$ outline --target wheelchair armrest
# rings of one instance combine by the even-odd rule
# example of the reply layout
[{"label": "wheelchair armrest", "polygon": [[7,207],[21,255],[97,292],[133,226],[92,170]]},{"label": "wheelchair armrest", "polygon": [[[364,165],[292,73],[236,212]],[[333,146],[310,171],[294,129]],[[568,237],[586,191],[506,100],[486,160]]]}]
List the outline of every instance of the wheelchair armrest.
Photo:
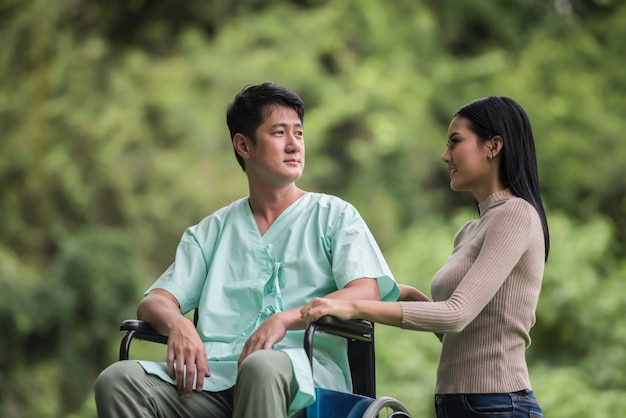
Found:
[{"label": "wheelchair armrest", "polygon": [[312,365],[313,353],[313,339],[315,331],[319,331],[343,337],[348,339],[366,342],[372,342],[374,329],[372,322],[360,319],[356,319],[347,321],[331,316],[323,316],[315,322],[309,324],[305,331],[304,344],[304,348],[310,362]]},{"label": "wheelchair armrest", "polygon": [[125,331],[126,333],[122,339],[120,346],[120,351],[119,360],[128,360],[129,356],[130,342],[131,344],[132,339],[144,340],[163,344],[167,344],[168,340],[168,337],[158,332],[148,323],[142,320],[132,319],[132,320],[124,320],[120,326],[120,331]]},{"label": "wheelchair armrest", "polygon": [[[304,345],[304,349],[312,365],[313,351],[313,339],[315,331],[319,331],[349,339],[365,342],[372,342],[374,329],[373,325],[370,321],[359,319],[346,321],[332,316],[326,316],[319,318],[316,322],[309,324],[305,332]],[[133,339],[144,340],[164,344],[168,343],[168,337],[158,332],[148,323],[144,321],[135,319],[123,321],[119,330],[127,332],[121,340],[119,360],[128,360],[130,345]]]},{"label": "wheelchair armrest", "polygon": [[347,320],[343,320],[333,316],[323,316],[317,320],[314,324],[310,324],[309,327],[312,325],[317,329],[321,331],[351,339],[368,342],[372,340],[372,334],[374,330],[373,325],[370,321],[361,319]]}]

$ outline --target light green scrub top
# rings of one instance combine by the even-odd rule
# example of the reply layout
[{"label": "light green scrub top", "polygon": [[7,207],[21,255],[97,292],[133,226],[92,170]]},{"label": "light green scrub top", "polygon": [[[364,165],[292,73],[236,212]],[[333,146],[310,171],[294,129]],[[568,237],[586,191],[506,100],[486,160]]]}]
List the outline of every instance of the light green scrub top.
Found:
[{"label": "light green scrub top", "polygon": [[[197,329],[205,347],[211,373],[204,381],[204,391],[221,391],[234,386],[237,375],[237,362],[247,338],[272,314],[304,305],[314,297],[321,297],[344,287],[352,280],[365,277],[376,278],[382,300],[393,301],[399,296],[399,290],[375,240],[356,209],[348,203],[334,196],[316,193],[307,193],[283,212],[262,236],[251,212],[248,198],[243,198],[219,210],[185,231],[177,249],[175,261],[146,292],[156,288],[165,289],[176,297],[184,314],[198,308],[199,317]],[[345,339],[322,333],[315,336],[313,376],[303,347],[304,331],[288,331],[283,339],[272,348],[283,351],[290,356],[299,389],[290,406],[290,412],[302,409],[315,400],[315,386],[351,393],[352,388]],[[164,363],[140,361],[145,371],[173,384]]]}]

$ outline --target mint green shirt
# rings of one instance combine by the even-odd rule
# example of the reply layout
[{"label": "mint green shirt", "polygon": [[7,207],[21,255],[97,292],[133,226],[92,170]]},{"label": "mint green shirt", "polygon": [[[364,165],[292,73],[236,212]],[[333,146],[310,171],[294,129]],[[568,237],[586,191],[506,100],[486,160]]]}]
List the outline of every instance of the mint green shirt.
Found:
[{"label": "mint green shirt", "polygon": [[[211,373],[204,381],[204,391],[221,391],[234,386],[237,375],[237,361],[247,338],[272,314],[304,305],[314,297],[322,297],[346,286],[350,281],[364,277],[377,278],[381,300],[394,301],[399,295],[399,290],[375,240],[354,206],[336,197],[317,193],[307,193],[285,210],[262,236],[251,212],[248,198],[242,198],[208,216],[198,224],[185,230],[177,250],[175,261],[145,293],[157,288],[166,290],[176,297],[184,314],[198,308],[199,317],[197,328],[205,347]],[[304,331],[287,331],[286,337],[272,348],[283,351],[290,356],[299,388],[290,407],[292,411],[304,408],[315,400],[314,386],[347,392],[352,390],[345,339],[321,333],[315,336],[313,376],[302,346]],[[172,383],[164,363],[140,361],[146,371]]]}]

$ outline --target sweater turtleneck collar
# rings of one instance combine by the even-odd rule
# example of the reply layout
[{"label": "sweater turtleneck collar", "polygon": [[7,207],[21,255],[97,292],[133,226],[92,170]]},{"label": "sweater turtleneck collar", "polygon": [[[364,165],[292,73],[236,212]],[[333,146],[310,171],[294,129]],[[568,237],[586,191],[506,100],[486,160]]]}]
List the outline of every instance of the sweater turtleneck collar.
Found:
[{"label": "sweater turtleneck collar", "polygon": [[490,195],[483,201],[478,204],[479,213],[481,217],[490,209],[496,206],[513,197],[513,195],[508,188],[503,190],[496,192]]}]

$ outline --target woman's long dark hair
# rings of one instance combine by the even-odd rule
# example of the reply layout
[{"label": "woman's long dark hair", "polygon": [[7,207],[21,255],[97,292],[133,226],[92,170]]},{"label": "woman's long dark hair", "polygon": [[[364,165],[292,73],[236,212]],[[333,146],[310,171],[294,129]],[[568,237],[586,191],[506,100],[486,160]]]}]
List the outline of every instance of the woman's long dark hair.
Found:
[{"label": "woman's long dark hair", "polygon": [[472,101],[458,110],[456,114],[466,118],[470,121],[470,128],[481,140],[486,141],[497,135],[503,139],[503,147],[501,153],[500,176],[505,186],[511,190],[512,194],[529,202],[537,211],[541,219],[543,230],[545,246],[545,258],[547,262],[550,246],[550,239],[547,218],[540,193],[535,146],[533,135],[529,119],[523,108],[511,98],[499,96],[490,96]]}]

